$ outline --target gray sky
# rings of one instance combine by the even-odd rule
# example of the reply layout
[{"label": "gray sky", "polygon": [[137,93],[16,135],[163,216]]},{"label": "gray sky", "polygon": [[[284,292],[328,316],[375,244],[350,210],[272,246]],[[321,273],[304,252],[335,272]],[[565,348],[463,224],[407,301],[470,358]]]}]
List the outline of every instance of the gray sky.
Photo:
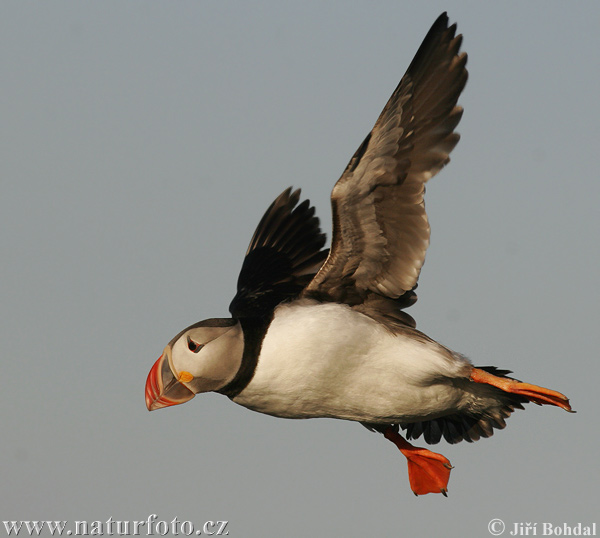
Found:
[{"label": "gray sky", "polygon": [[[2,390],[0,413],[0,520],[145,520],[154,512],[159,520],[189,520],[199,529],[206,520],[229,520],[229,536],[488,536],[488,521],[501,517],[510,529],[518,522],[561,523],[599,523],[597,481],[599,342],[598,232],[600,225],[598,168],[600,61],[600,2],[422,2],[411,7],[399,2],[130,2],[4,2],[0,5],[1,127],[0,162],[2,193],[0,197]],[[516,377],[567,393],[578,415],[532,405],[510,417],[507,429],[477,443],[436,446],[454,465],[447,500],[437,494],[415,498],[409,489],[405,459],[391,443],[353,423],[332,420],[288,421],[253,413],[216,394],[204,395],[181,407],[147,413],[143,392],[147,372],[168,341],[182,328],[205,317],[226,316],[244,253],[255,225],[271,200],[289,185],[300,187],[317,207],[324,228],[330,236],[329,192],[347,162],[372,125],[436,17],[445,9],[464,35],[470,78],[460,102],[466,109],[451,164],[428,185],[427,204],[433,239],[420,280],[418,304],[410,310],[421,330],[480,364],[514,369]]]}]

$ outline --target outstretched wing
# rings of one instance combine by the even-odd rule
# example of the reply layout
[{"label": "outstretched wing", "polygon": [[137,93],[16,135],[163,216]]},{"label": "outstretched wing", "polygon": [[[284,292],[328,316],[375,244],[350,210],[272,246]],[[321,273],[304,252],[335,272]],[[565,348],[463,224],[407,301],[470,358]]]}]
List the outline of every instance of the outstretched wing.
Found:
[{"label": "outstretched wing", "polygon": [[315,215],[315,210],[307,199],[299,204],[300,190],[293,192],[289,187],[269,207],[260,222],[249,245],[238,280],[237,293],[228,308],[235,319],[270,317],[275,307],[280,303],[297,297],[321,266],[328,253],[328,249],[322,249],[326,239],[319,226],[319,220]]},{"label": "outstretched wing", "polygon": [[[449,154],[459,140],[459,135],[454,130],[462,115],[462,108],[455,105],[467,79],[466,53],[459,53],[462,35],[455,36],[456,25],[448,26],[448,18],[444,12],[433,25],[404,76],[380,115],[373,129],[355,153],[332,192],[333,236],[329,257],[303,294],[322,300],[345,302],[352,305],[372,304],[375,310],[384,308],[383,303],[396,308],[404,308],[416,301],[415,288],[429,242],[430,230],[423,199],[426,182],[449,162]],[[409,325],[412,318],[406,315]]]}]

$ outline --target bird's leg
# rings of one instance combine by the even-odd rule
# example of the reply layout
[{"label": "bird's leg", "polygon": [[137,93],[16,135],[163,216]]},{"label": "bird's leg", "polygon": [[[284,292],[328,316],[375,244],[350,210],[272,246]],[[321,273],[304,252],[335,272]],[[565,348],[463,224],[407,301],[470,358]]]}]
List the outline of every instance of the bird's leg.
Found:
[{"label": "bird's leg", "polygon": [[417,495],[423,495],[429,493],[441,493],[447,497],[447,487],[452,467],[448,459],[441,455],[425,449],[416,447],[407,442],[398,432],[394,426],[390,426],[382,432],[385,438],[393,442],[407,459],[409,480],[412,491]]},{"label": "bird's leg", "polygon": [[477,368],[473,368],[469,379],[474,382],[488,384],[496,387],[506,392],[522,396],[526,398],[530,401],[540,405],[546,404],[558,406],[567,411],[573,412],[570,405],[569,400],[566,396],[556,391],[504,377],[499,377]]}]

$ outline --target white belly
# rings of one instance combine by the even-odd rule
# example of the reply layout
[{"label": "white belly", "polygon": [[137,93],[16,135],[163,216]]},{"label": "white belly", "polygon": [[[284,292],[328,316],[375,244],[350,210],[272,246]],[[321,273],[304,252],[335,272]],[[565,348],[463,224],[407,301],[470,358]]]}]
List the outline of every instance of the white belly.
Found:
[{"label": "white belly", "polygon": [[238,404],[263,413],[290,418],[330,417],[369,422],[405,422],[438,416],[457,408],[463,393],[449,382],[449,378],[468,377],[472,365],[465,359],[432,342],[393,334],[380,324],[344,305],[291,303],[277,308],[273,321],[265,337],[254,377],[249,384],[234,400]]}]

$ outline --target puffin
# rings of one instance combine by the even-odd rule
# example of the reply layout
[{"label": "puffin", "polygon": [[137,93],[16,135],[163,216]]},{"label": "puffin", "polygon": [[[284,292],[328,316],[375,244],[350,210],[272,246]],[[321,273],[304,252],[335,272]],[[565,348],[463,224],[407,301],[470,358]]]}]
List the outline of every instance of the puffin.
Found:
[{"label": "puffin", "polygon": [[393,443],[407,459],[409,484],[414,494],[447,493],[451,464],[445,456],[408,442],[422,437],[426,444],[469,442],[492,436],[494,429],[504,429],[506,417],[526,403],[547,404],[572,412],[568,397],[559,392],[510,378],[511,371],[491,366],[476,366],[467,358],[417,330],[415,321],[405,310],[417,301],[415,289],[431,236],[424,204],[425,183],[444,167],[460,137],[455,131],[464,110],[456,104],[467,80],[467,54],[460,51],[462,38],[444,12],[434,23],[372,129],[352,157],[331,193],[333,229],[330,249],[324,248],[326,240],[309,199],[301,202],[300,190],[287,189],[268,207],[250,241],[237,282],[237,292],[229,307],[231,318],[209,318],[185,328],[170,341],[148,374],[145,389],[146,408],[153,410],[187,402],[199,393],[214,391],[251,410],[287,419],[332,418],[357,422]]}]

